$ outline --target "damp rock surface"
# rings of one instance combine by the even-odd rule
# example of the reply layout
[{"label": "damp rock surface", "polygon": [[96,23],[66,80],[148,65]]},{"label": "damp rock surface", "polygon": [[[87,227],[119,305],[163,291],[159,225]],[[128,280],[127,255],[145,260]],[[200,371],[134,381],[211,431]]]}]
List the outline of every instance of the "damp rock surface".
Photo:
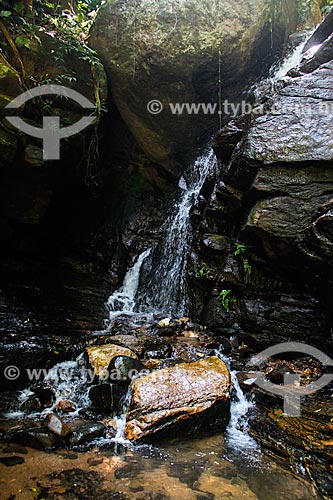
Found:
[{"label": "damp rock surface", "polygon": [[216,356],[212,357],[190,363],[182,363],[172,367],[154,371],[150,374],[135,380],[131,385],[132,398],[127,417],[125,432],[125,438],[135,441],[185,422],[189,432],[195,425],[191,420],[192,418],[196,424],[200,416],[205,422],[205,426],[209,429],[209,419],[214,422],[213,413],[216,420],[220,420],[220,424],[226,424],[229,418],[230,388],[230,373],[225,363]]}]

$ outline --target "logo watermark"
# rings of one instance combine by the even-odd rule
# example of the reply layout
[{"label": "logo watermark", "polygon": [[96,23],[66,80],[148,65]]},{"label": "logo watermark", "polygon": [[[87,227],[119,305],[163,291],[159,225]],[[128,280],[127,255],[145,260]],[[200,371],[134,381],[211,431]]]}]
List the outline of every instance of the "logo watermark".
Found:
[{"label": "logo watermark", "polygon": [[177,116],[188,115],[223,115],[232,118],[243,115],[250,115],[259,116],[266,113],[277,114],[286,114],[304,116],[331,116],[333,112],[333,103],[328,101],[306,102],[299,100],[283,100],[272,103],[255,104],[245,101],[235,103],[228,100],[224,100],[220,103],[179,103],[170,103],[164,104],[159,100],[155,99],[147,102],[147,111],[153,115],[158,115],[164,112],[169,112],[173,115]]},{"label": "logo watermark", "polygon": [[[282,397],[284,401],[284,412],[286,416],[297,417],[301,416],[301,398],[315,393],[329,384],[333,379],[333,374],[327,374],[323,375],[317,380],[302,387],[299,375],[292,373],[288,373],[284,374],[284,385],[279,385],[268,381],[262,373],[247,373],[248,378],[254,379],[254,383],[259,387],[269,393]],[[286,342],[271,347],[252,357],[249,363],[253,366],[261,367],[267,360],[273,356],[280,355],[286,353],[301,353],[310,356],[319,360],[324,367],[333,366],[333,360],[321,351],[307,344],[295,342]]]},{"label": "logo watermark", "polygon": [[[97,375],[93,369],[82,366],[65,367],[57,365],[51,369],[39,368],[25,369],[23,373],[17,366],[11,365],[5,368],[3,372],[5,378],[9,381],[13,381],[17,380],[25,374],[30,383],[42,381],[54,382],[65,381],[69,383],[80,382],[91,384],[96,379]],[[98,375],[99,382],[116,381],[122,381],[133,380],[139,377],[144,376],[151,372],[147,369],[138,370],[136,369],[132,369],[124,373],[121,369],[116,368],[109,370],[105,368]]]},{"label": "logo watermark", "polygon": [[[15,127],[26,134],[36,138],[41,138],[43,141],[43,160],[60,160],[60,140],[69,137],[78,133],[85,129],[95,121],[96,115],[83,117],[71,126],[60,128],[60,116],[43,117],[43,128],[35,127],[25,122],[19,116],[7,116],[6,119]],[[60,85],[42,85],[29,90],[23,93],[17,97],[6,106],[6,109],[17,109],[30,100],[39,97],[46,95],[53,95],[66,97],[71,99],[77,103],[84,109],[96,110],[95,105],[89,101],[86,97],[74,90]]]}]

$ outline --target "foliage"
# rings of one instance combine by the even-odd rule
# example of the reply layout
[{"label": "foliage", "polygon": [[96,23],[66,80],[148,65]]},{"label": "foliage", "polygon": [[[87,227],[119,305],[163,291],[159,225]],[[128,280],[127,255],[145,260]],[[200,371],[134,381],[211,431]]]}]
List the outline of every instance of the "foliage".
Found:
[{"label": "foliage", "polygon": [[236,248],[233,254],[234,256],[238,256],[245,253],[247,249],[246,245],[242,243],[236,243]]},{"label": "foliage", "polygon": [[244,271],[248,273],[250,276],[252,272],[252,267],[249,262],[248,259],[243,259],[243,265]]},{"label": "foliage", "polygon": [[198,269],[197,273],[197,277],[201,278],[201,279],[205,278],[210,279],[214,278],[214,274],[212,269],[206,264],[205,264],[200,268]]},{"label": "foliage", "polygon": [[228,289],[227,289],[220,291],[220,297],[224,308],[229,314],[231,304],[233,304],[237,302],[237,300],[236,296],[232,295],[232,290]]},{"label": "foliage", "polygon": [[[297,7],[299,15],[299,19],[301,23],[305,22],[307,18],[307,14],[310,12],[311,8],[316,7],[314,6],[318,5],[318,1],[316,0],[297,0]],[[330,9],[333,5],[333,0],[320,0],[319,4],[323,13],[326,14]]]},{"label": "foliage", "polygon": [[236,257],[240,256],[242,261],[244,271],[250,275],[252,272],[252,267],[249,262],[249,261],[244,255],[246,252],[248,248],[245,244],[239,242],[235,244],[235,249],[233,255]]},{"label": "foliage", "polygon": [[[105,111],[100,99],[99,93],[98,66],[100,62],[95,52],[86,44],[91,25],[103,0],[69,0],[65,2],[57,0],[24,0],[16,2],[12,0],[0,0],[0,30],[6,43],[1,45],[5,48],[0,53],[6,68],[13,69],[23,88],[28,88],[32,85],[58,84],[71,87],[76,81],[76,74],[68,70],[68,61],[80,59],[87,62],[90,66],[94,84],[94,89],[97,117],[90,135],[89,143],[86,148],[84,158],[78,167],[78,173],[89,187],[98,184],[100,178],[97,165],[99,156],[99,140],[98,125],[101,114]],[[24,66],[25,57],[21,58],[21,50],[36,51],[42,45],[45,38],[44,33],[59,40],[52,52],[52,56],[59,73],[51,76],[45,73],[28,74]],[[44,99],[42,103],[44,113],[51,113],[54,105],[54,100]],[[15,56],[14,63],[15,68],[12,68],[10,60],[13,52]]]}]

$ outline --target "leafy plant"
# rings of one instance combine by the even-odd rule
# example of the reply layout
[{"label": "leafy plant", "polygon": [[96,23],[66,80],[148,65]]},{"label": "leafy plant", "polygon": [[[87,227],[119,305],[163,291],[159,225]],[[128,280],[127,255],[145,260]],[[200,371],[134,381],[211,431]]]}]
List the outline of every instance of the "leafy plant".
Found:
[{"label": "leafy plant", "polygon": [[249,262],[248,259],[243,259],[243,263],[244,271],[248,273],[250,276],[252,272],[252,267]]},{"label": "leafy plant", "polygon": [[211,268],[207,265],[205,264],[200,268],[198,269],[197,274],[198,277],[204,279],[202,278],[206,278],[210,279],[213,278],[213,272]]},{"label": "leafy plant", "polygon": [[230,310],[230,305],[236,303],[237,299],[233,294],[232,296],[232,291],[229,289],[225,289],[227,290],[222,290],[219,294],[224,308],[229,314]]},{"label": "leafy plant", "polygon": [[247,249],[247,246],[245,244],[241,243],[236,243],[236,247],[234,252],[233,254],[234,256],[238,256],[245,253]]}]

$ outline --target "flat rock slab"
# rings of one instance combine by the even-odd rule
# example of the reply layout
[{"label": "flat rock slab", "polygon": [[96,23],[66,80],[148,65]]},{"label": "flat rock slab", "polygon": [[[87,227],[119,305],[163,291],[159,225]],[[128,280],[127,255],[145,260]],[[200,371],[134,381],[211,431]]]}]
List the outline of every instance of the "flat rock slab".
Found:
[{"label": "flat rock slab", "polygon": [[[199,424],[199,417],[203,417],[207,429],[210,424],[210,420],[226,425],[229,418],[230,388],[231,381],[229,371],[225,363],[217,357],[212,357],[190,363],[182,363],[172,367],[154,371],[146,376],[134,380],[131,385],[132,398],[127,417],[127,421],[125,429],[125,437],[130,440],[138,440],[146,436],[159,433],[169,427],[186,422],[186,430],[190,431]],[[193,418],[193,428],[190,422]]]}]

